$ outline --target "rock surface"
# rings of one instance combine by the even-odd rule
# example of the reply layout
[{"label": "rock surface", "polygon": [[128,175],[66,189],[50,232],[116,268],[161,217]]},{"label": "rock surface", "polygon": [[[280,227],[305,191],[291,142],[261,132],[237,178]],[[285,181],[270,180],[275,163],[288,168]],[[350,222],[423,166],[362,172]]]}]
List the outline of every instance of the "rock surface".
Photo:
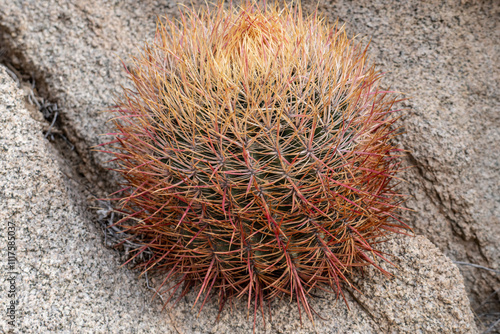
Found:
[{"label": "rock surface", "polygon": [[[7,73],[4,67],[0,66],[0,181],[0,238],[2,263],[0,293],[2,309],[12,300],[18,301],[15,327],[10,326],[4,311],[0,317],[0,333],[7,333],[13,328],[15,333],[83,332],[117,333],[121,330],[128,333],[137,332],[156,332],[169,328],[167,316],[157,316],[158,305],[150,303],[150,295],[144,291],[135,274],[128,270],[120,268],[120,263],[112,251],[103,247],[102,234],[86,217],[83,208],[74,205],[69,188],[64,176],[60,171],[53,148],[41,133],[41,124],[32,118],[26,109],[23,96]],[[15,226],[15,241],[17,262],[12,271],[3,260],[7,258],[7,226]],[[12,276],[11,272],[15,272],[16,298],[8,298],[7,291],[11,288],[5,280]]]},{"label": "rock surface", "polygon": [[[426,236],[452,259],[500,270],[500,166],[498,154],[500,150],[500,110],[499,106],[500,56],[499,2],[494,0],[476,2],[472,1],[395,2],[385,1],[319,1],[319,10],[333,22],[336,18],[347,25],[349,33],[372,37],[370,52],[380,69],[388,71],[386,82],[412,98],[405,105],[408,109],[400,123],[405,132],[399,143],[409,151],[406,164],[416,166],[404,176],[408,183],[405,192],[411,195],[407,205],[415,211],[407,213],[407,220],[416,231]],[[107,157],[91,151],[91,147],[107,139],[99,135],[110,131],[101,111],[113,104],[113,95],[119,93],[119,85],[126,84],[119,57],[125,59],[154,34],[156,15],[176,16],[177,8],[171,1],[126,1],[0,0],[0,24],[1,38],[13,64],[36,77],[37,87],[45,97],[58,103],[62,111],[59,121],[65,134],[74,144],[85,165],[81,171],[94,183],[104,187],[104,165]],[[473,307],[478,307],[494,291],[500,289],[500,274],[471,267],[461,267]],[[488,301],[489,311],[479,310],[488,313],[500,311],[500,292]],[[308,0],[305,6],[314,7]]]},{"label": "rock surface", "polygon": [[[0,218],[1,224],[0,244],[7,244],[7,225],[15,226],[15,239],[17,261],[12,269],[2,270],[1,282],[15,275],[16,294],[15,298],[7,298],[8,283],[0,285],[1,305],[7,305],[11,299],[18,301],[15,327],[10,326],[5,316],[0,317],[0,331],[5,333],[9,331],[27,333],[63,332],[158,333],[247,333],[252,330],[252,321],[247,319],[244,302],[237,302],[232,311],[225,311],[219,323],[214,323],[219,308],[214,299],[208,303],[198,318],[196,309],[190,309],[195,297],[192,292],[173,309],[162,313],[159,301],[151,302],[152,291],[148,291],[132,270],[120,267],[117,253],[104,247],[101,233],[89,219],[84,209],[77,204],[83,201],[73,190],[64,174],[60,171],[57,153],[41,134],[41,124],[32,118],[25,106],[22,95],[4,68],[0,65],[0,123],[2,130],[0,137]],[[316,328],[307,320],[300,326],[296,306],[285,300],[274,302],[272,306],[273,320],[264,328],[258,319],[257,332],[279,333],[416,332],[437,332],[472,333],[476,331],[462,279],[457,267],[423,236],[413,238],[398,237],[385,244],[382,250],[395,255],[392,259],[399,270],[383,265],[387,269],[397,274],[395,278],[387,279],[372,269],[368,269],[364,278],[357,283],[362,293],[345,294],[351,309],[332,295],[321,294],[312,305],[327,321],[316,321]],[[6,248],[1,247],[1,257],[7,258]]]},{"label": "rock surface", "polygon": [[[500,218],[499,151],[499,45],[499,6],[497,1],[468,2],[438,1],[423,4],[419,1],[401,2],[366,1],[320,1],[319,10],[333,20],[337,18],[346,23],[349,32],[373,37],[370,51],[379,67],[388,72],[386,82],[410,95],[412,99],[406,104],[410,109],[400,121],[406,132],[400,146],[411,151],[407,163],[417,165],[407,175],[407,192],[412,195],[407,205],[416,211],[406,215],[410,225],[418,232],[425,235],[443,251],[455,260],[475,263],[500,270]],[[109,131],[105,122],[106,115],[100,112],[113,104],[113,94],[118,93],[120,84],[125,84],[123,71],[118,57],[125,58],[154,33],[156,15],[173,16],[177,10],[174,2],[149,0],[140,2],[134,1],[0,0],[0,45],[14,66],[35,76],[38,90],[49,100],[59,104],[61,127],[85,163],[80,171],[100,187],[104,187],[103,166],[107,158],[91,151],[91,146],[106,140],[98,135]],[[500,285],[498,275],[483,270],[466,267],[462,271],[473,306],[478,306]],[[500,303],[495,298],[489,312],[500,310]],[[87,237],[96,237],[100,232],[96,231]]]}]

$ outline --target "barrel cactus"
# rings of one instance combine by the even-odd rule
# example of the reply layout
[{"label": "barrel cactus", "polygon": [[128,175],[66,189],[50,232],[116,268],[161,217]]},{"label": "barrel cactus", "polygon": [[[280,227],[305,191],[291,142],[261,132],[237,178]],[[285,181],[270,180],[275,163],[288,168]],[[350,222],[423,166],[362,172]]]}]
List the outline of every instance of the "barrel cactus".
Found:
[{"label": "barrel cactus", "polygon": [[391,142],[394,135],[392,112],[398,95],[380,88],[381,73],[368,64],[366,49],[337,25],[330,25],[316,15],[305,17],[298,6],[277,7],[252,4],[228,9],[221,5],[198,12],[192,9],[184,10],[179,21],[159,20],[154,40],[126,67],[132,88],[125,89],[116,109],[114,138],[108,145],[124,184],[115,207],[124,217],[116,224],[138,244],[134,257],[147,250],[149,254],[139,265],[142,271],[160,274],[182,295],[197,287],[196,303],[203,305],[209,296],[218,295],[221,309],[226,301],[234,297],[246,298],[249,308],[257,308],[277,297],[289,295],[310,318],[313,312],[308,302],[314,288],[329,288],[337,297],[342,295],[343,285],[352,286],[350,278],[365,266],[372,265],[386,273],[378,264],[384,255],[375,247],[391,233],[404,231],[406,226],[398,220],[397,211],[401,201],[394,182],[399,165],[398,150]]}]

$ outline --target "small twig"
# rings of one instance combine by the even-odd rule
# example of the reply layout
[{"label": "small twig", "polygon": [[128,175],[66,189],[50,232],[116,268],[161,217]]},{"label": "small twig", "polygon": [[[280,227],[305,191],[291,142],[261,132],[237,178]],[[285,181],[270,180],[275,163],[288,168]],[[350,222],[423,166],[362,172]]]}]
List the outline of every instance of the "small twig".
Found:
[{"label": "small twig", "polygon": [[476,311],[478,310],[488,302],[488,300],[500,291],[500,288],[494,291],[489,295],[488,296],[476,309]]},{"label": "small twig", "polygon": [[[148,272],[146,271],[144,272],[147,286],[147,288],[153,291],[159,297],[163,304],[164,303],[165,303],[163,298],[161,294],[158,291],[158,290],[151,286],[150,287],[148,276]],[[174,328],[177,332],[178,334],[182,334],[182,333],[177,327],[174,321],[171,316],[170,312],[167,311],[167,313]]]},{"label": "small twig", "polygon": [[479,314],[478,317],[487,317],[496,316],[500,316],[500,312],[495,312],[491,313],[487,313]]},{"label": "small twig", "polygon": [[164,302],[162,295],[158,292],[158,290],[151,286],[150,286],[148,277],[148,273],[146,270],[144,274],[146,281],[146,282],[148,289],[153,290],[158,297],[159,297],[162,302]]},{"label": "small twig", "polygon": [[[29,103],[36,106],[38,110],[41,110],[41,105],[34,93],[33,89],[35,88],[33,87],[32,87],[29,92],[28,99]],[[42,102],[43,104],[43,101]]]},{"label": "small twig", "polygon": [[70,150],[73,151],[75,147],[75,145],[70,142],[69,139],[65,138],[67,137],[61,134],[60,135],[62,139],[63,137],[63,141],[64,139],[66,143],[70,146]]},{"label": "small twig", "polygon": [[46,139],[51,132],[51,130],[54,125],[56,121],[58,116],[58,112],[56,110],[52,121],[45,135],[45,137]]},{"label": "small twig", "polygon": [[107,234],[103,226],[102,225],[101,223],[101,229],[104,235],[105,240],[104,241],[105,246],[108,246],[107,241]]},{"label": "small twig", "polygon": [[9,63],[6,63],[5,69],[11,78],[16,81],[17,87],[20,87],[20,81],[18,77],[13,69]]},{"label": "small twig", "polygon": [[500,271],[498,270],[493,269],[479,265],[465,262],[458,261],[454,261],[452,262],[458,265],[465,265],[486,270],[493,272],[497,274],[500,274]]},{"label": "small twig", "polygon": [[362,308],[373,320],[377,319],[377,318],[365,304],[358,298],[356,296],[353,291],[350,290],[352,289],[346,288],[345,291],[347,291],[353,298]]},{"label": "small twig", "polygon": [[491,332],[494,328],[495,327],[500,323],[500,318],[496,320],[487,330],[483,332],[483,334],[487,334]]}]

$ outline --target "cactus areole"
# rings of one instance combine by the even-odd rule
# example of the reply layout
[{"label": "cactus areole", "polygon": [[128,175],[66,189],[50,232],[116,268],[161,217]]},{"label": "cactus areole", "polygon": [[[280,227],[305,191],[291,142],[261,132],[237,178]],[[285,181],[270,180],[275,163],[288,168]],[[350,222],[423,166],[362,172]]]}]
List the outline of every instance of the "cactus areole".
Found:
[{"label": "cactus areole", "polygon": [[196,287],[196,302],[202,307],[210,296],[219,300],[221,310],[227,300],[236,297],[245,298],[255,314],[267,301],[289,295],[312,320],[313,310],[309,304],[313,288],[325,289],[343,297],[342,289],[353,286],[349,280],[365,266],[373,265],[386,274],[379,264],[385,258],[376,246],[394,232],[403,232],[408,227],[397,216],[402,196],[396,192],[394,179],[399,167],[398,149],[390,142],[395,137],[393,109],[397,94],[380,89],[381,73],[367,62],[366,47],[351,38],[337,25],[330,25],[316,15],[304,16],[298,5],[283,8],[251,4],[227,10],[221,5],[196,12],[192,9],[185,9],[176,23],[162,18],[158,23],[155,39],[126,67],[132,89],[125,89],[113,111],[116,130],[106,152],[114,155],[115,169],[124,180],[124,188],[115,195],[116,210],[124,215],[116,224],[140,246],[132,252],[136,256],[147,250],[148,256],[138,263],[143,272],[153,271],[162,275],[170,296],[181,295]]}]

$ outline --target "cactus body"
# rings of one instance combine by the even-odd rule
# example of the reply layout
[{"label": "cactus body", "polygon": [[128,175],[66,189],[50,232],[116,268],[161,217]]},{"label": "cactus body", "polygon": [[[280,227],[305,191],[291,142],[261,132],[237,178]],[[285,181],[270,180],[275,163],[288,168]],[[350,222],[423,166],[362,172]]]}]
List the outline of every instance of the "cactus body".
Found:
[{"label": "cactus body", "polygon": [[134,252],[151,251],[151,256],[141,264],[143,271],[154,270],[177,282],[184,292],[195,285],[199,290],[198,298],[217,292],[222,306],[232,296],[245,297],[256,306],[281,295],[291,295],[311,317],[308,299],[313,288],[330,287],[339,296],[357,267],[376,265],[381,254],[374,246],[390,232],[399,232],[404,225],[393,220],[401,198],[393,189],[393,180],[398,168],[397,149],[389,142],[393,136],[391,110],[395,100],[392,93],[379,89],[381,74],[367,64],[365,48],[347,37],[343,29],[326,24],[315,16],[304,18],[299,10],[289,7],[284,10],[249,5],[236,10],[224,10],[222,6],[197,14],[187,11],[178,23],[163,21],[159,23],[155,39],[133,63],[128,73],[134,88],[126,91],[119,104],[113,155],[126,185],[120,196],[119,209],[126,216],[117,224],[143,246]]}]

